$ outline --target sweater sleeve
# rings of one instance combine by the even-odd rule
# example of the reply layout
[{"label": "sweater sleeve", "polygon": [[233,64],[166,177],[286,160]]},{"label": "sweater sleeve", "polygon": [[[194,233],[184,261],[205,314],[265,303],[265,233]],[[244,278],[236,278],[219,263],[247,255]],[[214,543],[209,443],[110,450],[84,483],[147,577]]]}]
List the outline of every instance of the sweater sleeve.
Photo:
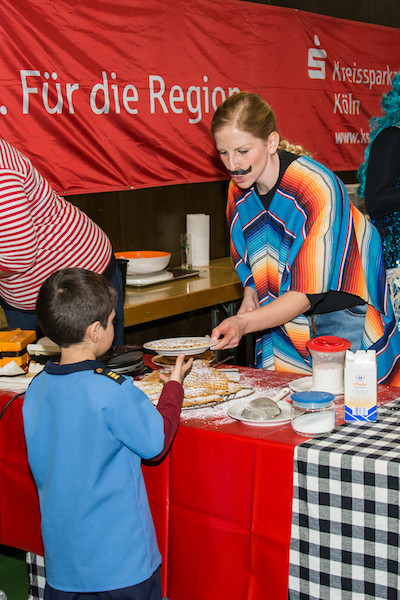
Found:
[{"label": "sweater sleeve", "polygon": [[400,189],[399,185],[400,173],[400,128],[396,127],[388,127],[380,132],[375,139],[371,147],[366,176],[365,199],[366,209],[371,218],[378,218],[400,210]]},{"label": "sweater sleeve", "polygon": [[180,419],[180,414],[182,406],[184,394],[182,385],[175,381],[170,381],[164,385],[160,398],[157,405],[157,409],[163,418],[164,422],[164,447],[161,453],[152,459],[146,461],[146,463],[159,462],[166,456],[171,446],[179,425]]}]

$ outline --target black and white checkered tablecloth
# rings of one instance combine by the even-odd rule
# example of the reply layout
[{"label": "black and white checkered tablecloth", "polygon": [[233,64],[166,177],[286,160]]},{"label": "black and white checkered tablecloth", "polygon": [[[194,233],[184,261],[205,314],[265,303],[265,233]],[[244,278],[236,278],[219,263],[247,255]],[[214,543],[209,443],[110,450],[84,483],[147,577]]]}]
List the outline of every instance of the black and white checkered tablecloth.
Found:
[{"label": "black and white checkered tablecloth", "polygon": [[32,552],[28,552],[26,555],[26,560],[29,578],[29,589],[28,600],[43,600],[46,581],[45,566],[44,558]]},{"label": "black and white checkered tablecloth", "polygon": [[291,547],[290,551],[289,600],[396,600],[400,598],[399,522],[400,490],[400,405],[397,400],[380,407],[378,414],[378,422],[365,425],[344,424],[328,436],[304,442],[296,448],[294,462],[294,486]]}]

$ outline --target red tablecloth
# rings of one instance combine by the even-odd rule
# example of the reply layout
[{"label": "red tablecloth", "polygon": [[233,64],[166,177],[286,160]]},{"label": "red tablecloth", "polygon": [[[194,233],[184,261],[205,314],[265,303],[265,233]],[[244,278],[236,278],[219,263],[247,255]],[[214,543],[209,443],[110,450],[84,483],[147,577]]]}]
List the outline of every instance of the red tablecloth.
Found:
[{"label": "red tablecloth", "polygon": [[[43,550],[40,532],[40,513],[38,499],[34,482],[28,466],[22,421],[22,397],[19,397],[9,405],[0,421],[0,543],[22,549],[34,551],[39,554],[43,554]],[[0,412],[8,402],[15,394],[0,390]]]},{"label": "red tablecloth", "polygon": [[[282,600],[287,598],[288,572],[291,520],[293,462],[294,447],[305,439],[295,435],[288,424],[272,427],[251,426],[232,420],[225,414],[211,408],[182,412],[182,421],[170,453],[160,465],[143,467],[145,479],[163,561],[163,593],[171,600],[220,600],[224,598],[239,598],[245,600],[263,600],[267,597]],[[22,399],[18,398],[8,407],[0,423],[0,543],[42,553],[37,495],[27,464],[21,413]],[[241,372],[247,383],[271,393],[271,387],[281,387],[294,378],[293,374],[281,374],[242,368]],[[379,387],[380,401],[388,401],[398,396],[398,388]],[[12,394],[0,391],[0,411]]]}]

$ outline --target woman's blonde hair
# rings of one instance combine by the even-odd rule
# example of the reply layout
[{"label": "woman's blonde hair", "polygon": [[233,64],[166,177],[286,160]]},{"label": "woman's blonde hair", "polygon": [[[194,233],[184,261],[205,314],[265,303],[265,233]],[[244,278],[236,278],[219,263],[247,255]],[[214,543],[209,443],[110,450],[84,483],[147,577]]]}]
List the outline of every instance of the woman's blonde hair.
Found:
[{"label": "woman's blonde hair", "polygon": [[[214,114],[211,125],[211,132],[213,136],[220,130],[229,125],[233,125],[240,130],[249,133],[255,137],[266,141],[272,132],[278,132],[277,122],[275,114],[271,107],[260,95],[246,91],[242,91],[234,94],[220,104]],[[279,148],[300,155],[304,155],[311,156],[302,146],[290,144],[287,140],[280,139]]]}]

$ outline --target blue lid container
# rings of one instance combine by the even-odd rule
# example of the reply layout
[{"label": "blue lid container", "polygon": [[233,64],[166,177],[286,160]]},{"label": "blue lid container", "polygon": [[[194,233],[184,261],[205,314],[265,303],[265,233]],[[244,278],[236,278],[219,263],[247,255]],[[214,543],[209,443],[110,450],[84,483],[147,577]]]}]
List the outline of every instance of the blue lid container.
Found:
[{"label": "blue lid container", "polygon": [[291,395],[292,401],[294,405],[302,408],[307,409],[313,410],[327,407],[333,402],[335,398],[334,394],[328,392],[314,391],[309,391],[305,392],[298,392]]}]

